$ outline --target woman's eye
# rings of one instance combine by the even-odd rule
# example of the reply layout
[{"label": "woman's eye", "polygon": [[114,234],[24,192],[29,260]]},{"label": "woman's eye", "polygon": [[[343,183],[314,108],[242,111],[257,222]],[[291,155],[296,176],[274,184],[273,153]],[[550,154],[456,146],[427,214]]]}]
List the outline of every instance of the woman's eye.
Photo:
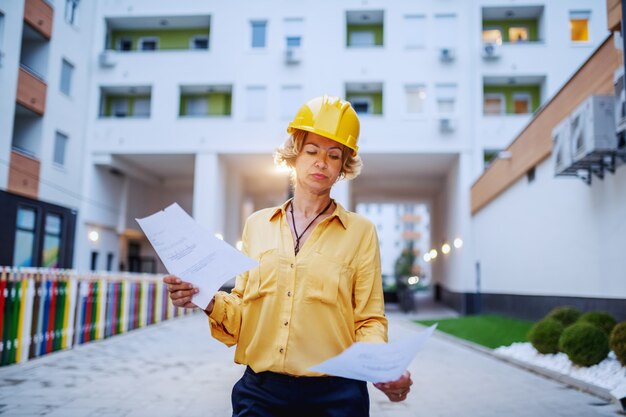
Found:
[{"label": "woman's eye", "polygon": [[329,155],[330,158],[334,160],[336,160],[340,159],[340,156],[336,155]]},{"label": "woman's eye", "polygon": [[310,155],[315,155],[316,153],[315,151],[309,150],[305,152]]}]

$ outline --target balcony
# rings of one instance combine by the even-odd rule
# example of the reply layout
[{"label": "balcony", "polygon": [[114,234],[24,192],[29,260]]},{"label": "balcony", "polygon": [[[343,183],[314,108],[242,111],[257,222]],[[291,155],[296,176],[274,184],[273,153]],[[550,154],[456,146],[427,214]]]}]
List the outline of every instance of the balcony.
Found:
[{"label": "balcony", "polygon": [[181,86],[180,95],[179,117],[186,117],[201,118],[204,117],[230,117],[232,109],[232,85],[208,85],[206,86]]},{"label": "balcony", "polygon": [[99,118],[146,119],[150,117],[151,109],[151,87],[147,86],[126,86],[122,87],[101,87],[101,96]]},{"label": "balcony", "polygon": [[43,36],[47,40],[51,39],[53,16],[53,9],[45,0],[26,0],[24,8],[24,21]]},{"label": "balcony", "polygon": [[402,232],[402,239],[404,240],[417,241],[421,239],[422,235],[421,233],[417,231],[406,230]]},{"label": "balcony", "polygon": [[418,214],[415,214],[407,213],[403,215],[402,214],[401,221],[404,223],[420,223],[422,220],[422,216]]},{"label": "balcony", "polygon": [[38,196],[38,192],[40,169],[40,161],[34,157],[14,149],[11,153],[9,173],[8,184],[7,191],[36,199]]},{"label": "balcony", "polygon": [[519,115],[530,114],[534,113],[539,107],[542,99],[542,92],[545,81],[545,76],[515,76],[511,77],[495,76],[483,77],[483,114],[488,117],[493,116]]},{"label": "balcony", "polygon": [[384,44],[384,10],[370,10],[366,11],[346,11],[346,44],[348,48],[369,48],[382,47]]},{"label": "balcony", "polygon": [[355,110],[360,115],[383,115],[383,86],[382,82],[352,82],[345,85],[346,96],[346,100],[350,102]]},{"label": "balcony", "polygon": [[543,38],[543,26],[544,6],[526,6],[502,7],[499,6],[495,7],[482,7],[482,38],[484,43],[490,43],[499,45],[504,44],[524,44],[542,42]]},{"label": "balcony", "polygon": [[21,64],[18,75],[18,86],[16,99],[17,103],[37,114],[41,116],[45,113],[46,96],[47,86],[45,82],[41,79],[39,75],[25,65]]},{"label": "balcony", "polygon": [[211,19],[209,15],[200,15],[196,16],[164,16],[106,18],[107,30],[107,50],[112,50],[124,53],[139,52],[147,52],[191,50],[205,51],[209,49],[210,39],[210,23]]}]

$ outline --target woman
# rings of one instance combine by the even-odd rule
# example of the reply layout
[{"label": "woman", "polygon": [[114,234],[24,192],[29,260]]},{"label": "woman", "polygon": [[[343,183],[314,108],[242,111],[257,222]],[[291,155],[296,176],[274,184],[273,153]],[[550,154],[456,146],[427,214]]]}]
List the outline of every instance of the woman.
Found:
[{"label": "woman", "polygon": [[[235,362],[247,365],[246,372],[232,390],[233,416],[343,416],[356,417],[369,415],[369,397],[365,382],[318,374],[307,369],[339,354],[356,341],[382,343],[387,342],[387,321],[384,315],[379,249],[375,226],[365,218],[347,211],[330,197],[331,188],[340,179],[352,179],[359,174],[361,167],[357,144],[359,129],[358,116],[348,102],[335,97],[322,96],[311,100],[302,107],[288,128],[289,138],[275,153],[275,161],[291,168],[295,196],[281,206],[256,212],[247,220],[243,234],[243,252],[259,262],[259,266],[239,276],[231,293],[217,292],[206,310],[213,336],[229,346],[236,345]],[[173,303],[179,307],[194,307],[190,298],[198,290],[173,276],[164,277]],[[375,385],[393,401],[404,401],[412,383],[408,370],[399,380]]]}]

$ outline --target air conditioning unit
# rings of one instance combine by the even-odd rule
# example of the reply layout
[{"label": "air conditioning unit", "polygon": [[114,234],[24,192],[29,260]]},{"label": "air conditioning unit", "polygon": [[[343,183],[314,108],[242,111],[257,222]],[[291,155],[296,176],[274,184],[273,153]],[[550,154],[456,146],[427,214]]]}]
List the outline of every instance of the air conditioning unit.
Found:
[{"label": "air conditioning unit", "polygon": [[285,52],[285,63],[290,64],[296,64],[301,62],[301,48],[299,47],[288,47]]},{"label": "air conditioning unit", "polygon": [[620,65],[618,69],[614,74],[614,89],[615,111],[615,124],[617,133],[626,131],[626,87],[624,81],[624,68]]},{"label": "air conditioning unit", "polygon": [[441,48],[439,51],[439,57],[440,61],[445,62],[451,62],[455,60],[455,52],[454,48]]},{"label": "air conditioning unit", "polygon": [[552,131],[553,148],[552,149],[552,158],[555,175],[561,174],[571,167],[573,160],[570,136],[571,124],[572,123],[568,115],[564,120],[559,123]]},{"label": "air conditioning unit", "polygon": [[500,58],[500,45],[496,43],[489,42],[487,43],[483,43],[482,48],[482,55],[483,59],[490,60],[496,59]]},{"label": "air conditioning unit", "polygon": [[579,107],[574,110],[570,116],[571,126],[570,136],[573,156],[574,161],[580,161],[590,154],[616,150],[617,146],[617,140],[615,124],[615,105],[614,97],[609,95],[598,95],[587,98]]},{"label": "air conditioning unit", "polygon": [[439,131],[443,133],[451,133],[455,131],[456,127],[454,119],[446,117],[443,117],[439,119]]},{"label": "air conditioning unit", "polygon": [[100,67],[106,68],[110,68],[116,66],[116,62],[112,51],[104,51],[100,53],[99,58],[99,63]]}]

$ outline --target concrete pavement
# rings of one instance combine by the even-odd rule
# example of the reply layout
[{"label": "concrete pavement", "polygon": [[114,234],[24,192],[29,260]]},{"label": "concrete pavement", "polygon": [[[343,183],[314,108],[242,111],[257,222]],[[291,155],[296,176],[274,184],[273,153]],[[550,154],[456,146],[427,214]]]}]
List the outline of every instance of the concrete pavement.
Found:
[{"label": "concrete pavement", "polygon": [[[198,314],[173,320],[21,364],[0,368],[0,416],[61,416],[65,417],[206,416],[225,417],[231,415],[230,390],[243,371],[243,367],[232,363],[233,351],[212,339],[204,315]],[[390,403],[384,395],[370,385],[372,417],[405,416],[452,417],[464,416],[489,417],[617,416],[619,411],[616,405],[523,370],[445,338],[434,335],[410,366],[414,381],[413,390],[404,403]],[[455,313],[421,300],[417,314],[407,315],[388,309],[391,340],[422,329],[409,319],[451,316]]]}]

